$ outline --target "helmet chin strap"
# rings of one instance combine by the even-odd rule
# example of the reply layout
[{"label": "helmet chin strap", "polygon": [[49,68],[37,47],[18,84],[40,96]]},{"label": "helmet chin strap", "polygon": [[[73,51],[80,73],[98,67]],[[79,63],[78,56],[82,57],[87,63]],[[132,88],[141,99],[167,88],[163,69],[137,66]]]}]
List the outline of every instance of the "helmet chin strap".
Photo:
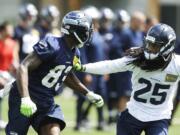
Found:
[{"label": "helmet chin strap", "polygon": [[79,38],[79,37],[76,32],[73,32],[73,33],[76,38],[80,43],[81,44],[85,43]]},{"label": "helmet chin strap", "polygon": [[[80,43],[76,46],[79,48],[83,47],[85,42],[83,42],[77,34],[76,32],[73,32],[73,34],[79,42]],[[69,35],[70,34],[68,30],[63,28],[61,28],[61,32],[66,34]]]},{"label": "helmet chin strap", "polygon": [[171,55],[166,56],[168,57],[163,56],[161,57],[165,60],[163,61],[168,61],[171,56]]},{"label": "helmet chin strap", "polygon": [[79,37],[76,32],[73,32],[73,33],[76,38],[76,39],[81,43],[77,45],[79,49],[80,48],[83,47],[84,43]]}]

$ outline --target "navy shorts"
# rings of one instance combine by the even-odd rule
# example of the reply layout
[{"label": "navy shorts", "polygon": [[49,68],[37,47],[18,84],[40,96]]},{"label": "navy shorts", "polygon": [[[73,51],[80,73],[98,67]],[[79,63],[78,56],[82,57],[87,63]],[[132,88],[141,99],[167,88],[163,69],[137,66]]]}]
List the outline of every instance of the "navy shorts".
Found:
[{"label": "navy shorts", "polygon": [[132,90],[131,78],[131,74],[128,72],[119,72],[121,73],[111,74],[110,77],[108,89],[110,90],[110,96],[112,91],[112,93],[116,93],[116,95],[117,97],[115,98],[120,98],[126,96],[126,97],[130,97]]},{"label": "navy shorts", "polygon": [[167,119],[160,120],[156,121],[144,122],[138,120],[130,114],[129,115],[128,110],[124,110],[126,111],[122,112],[118,119],[117,126],[117,135],[142,135],[140,134],[144,131],[146,135],[168,135],[168,126],[169,120]]},{"label": "navy shorts", "polygon": [[[9,119],[8,124],[6,128],[6,134],[9,135],[26,135],[31,124],[31,126],[37,131],[35,132],[39,132],[41,125],[47,124],[48,123],[55,122],[59,123],[61,130],[61,131],[65,128],[66,124],[64,121],[64,116],[60,107],[61,106],[55,105],[55,104],[49,107],[44,109],[38,110],[37,111],[34,115],[29,118],[24,116],[20,113],[20,97],[19,97],[16,95],[12,94],[12,92],[10,92],[9,99],[9,110],[8,115]],[[37,107],[38,109],[38,106]]]}]

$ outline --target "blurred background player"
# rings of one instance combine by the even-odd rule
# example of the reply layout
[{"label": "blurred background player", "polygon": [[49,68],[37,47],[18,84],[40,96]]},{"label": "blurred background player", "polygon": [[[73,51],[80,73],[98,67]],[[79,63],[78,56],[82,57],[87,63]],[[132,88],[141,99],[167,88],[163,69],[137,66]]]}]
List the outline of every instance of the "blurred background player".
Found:
[{"label": "blurred background player", "polygon": [[60,13],[57,7],[53,5],[48,5],[50,6],[45,7],[44,6],[41,10],[39,19],[37,23],[36,28],[39,32],[40,33],[40,37],[41,39],[49,35],[58,36],[62,35],[60,33],[59,27]]},{"label": "blurred background player", "polygon": [[[87,106],[88,102],[86,102],[86,98],[82,95],[78,93],[75,93],[77,97],[76,102],[76,126],[75,124],[74,130],[80,131],[87,130],[87,125],[85,125],[86,120],[85,119],[84,117],[84,113],[86,109],[86,104]],[[76,72],[76,74],[78,78],[86,87],[90,88],[90,86],[92,82],[92,75],[86,73],[80,72]],[[80,60],[82,64],[85,63],[87,63],[87,58],[86,54],[85,47],[81,47],[83,48],[79,48],[80,52],[81,55]]]},{"label": "blurred background player", "polygon": [[[4,86],[8,83],[12,82],[14,79],[16,72],[16,70],[19,64],[18,49],[18,44],[12,39],[13,31],[13,26],[7,21],[6,21],[1,24],[0,25],[0,89],[4,88]],[[2,100],[0,97],[0,129],[1,129],[5,128],[6,124],[1,118],[1,113],[2,111],[1,106]]]},{"label": "blurred background player", "polygon": [[[115,14],[114,13],[111,9],[107,7],[103,7],[100,11],[101,14],[99,22],[100,25],[99,30],[100,35],[101,35],[106,43],[104,46],[105,48],[105,59],[110,59],[110,51],[112,51],[111,40],[112,42],[113,36],[114,36],[112,31],[113,27],[113,22],[115,18]],[[115,117],[112,116],[115,116],[117,111],[114,111],[113,108],[116,110],[117,108],[117,106],[116,108],[112,99],[112,93],[111,95],[112,90],[110,82],[110,76],[112,75],[105,75],[106,85],[107,90],[106,95],[107,100],[108,116],[109,118],[108,123],[111,123]]]},{"label": "blurred background player", "polygon": [[[112,38],[113,36],[111,32],[112,28],[112,24],[114,20],[114,15],[113,11],[109,8],[107,7],[105,7],[101,9],[100,12],[101,16],[100,14],[99,25],[100,25],[99,28],[99,32],[104,39],[107,43],[107,45]],[[108,49],[109,49],[109,45],[108,44]],[[107,55],[108,57],[108,53],[107,51]]]},{"label": "blurred background player", "polygon": [[146,35],[146,34],[148,31],[151,26],[152,28],[152,26],[157,24],[158,23],[159,23],[158,19],[156,17],[152,16],[147,16],[146,18],[144,32],[145,37]]},{"label": "blurred background player", "polygon": [[16,27],[15,26],[14,34],[14,38],[17,42],[18,41],[20,49],[19,48],[19,53],[20,61],[22,61],[29,53],[33,51],[33,45],[38,42],[39,38],[39,32],[35,29],[34,28],[34,24],[36,20],[38,13],[37,9],[36,8],[33,4],[29,3],[22,5],[21,6],[19,9],[19,15],[20,21]]},{"label": "blurred background player", "polygon": [[[105,59],[105,48],[106,44],[102,36],[100,35],[99,30],[99,25],[100,13],[98,9],[96,7],[92,6],[89,6],[82,9],[85,14],[91,17],[94,25],[94,31],[92,35],[92,39],[89,46],[85,46],[85,52],[87,60],[87,63],[92,62],[103,60]],[[90,84],[88,84],[90,88],[90,89],[94,90],[94,92],[99,94],[100,95],[105,99],[106,99],[106,86],[105,81],[103,76],[91,75],[89,75],[87,76]],[[97,109],[97,125],[96,129],[99,130],[103,130],[105,125],[104,114],[104,108],[102,107],[98,108]],[[88,117],[91,107],[92,109],[92,105],[91,103],[87,103],[89,104],[83,109],[82,116],[83,125],[89,126],[88,123]]]},{"label": "blurred background player", "polygon": [[[108,123],[110,124],[116,121],[117,111],[119,112],[123,111],[126,106],[126,103],[129,98],[131,91],[131,85],[128,71],[123,73],[111,74],[108,86],[108,102],[109,118]],[[126,42],[122,42],[123,38],[124,38],[123,35],[124,35],[127,33],[130,19],[130,17],[127,11],[121,9],[115,12],[115,19],[113,28],[112,28],[111,32],[113,36],[110,42],[109,59],[114,60],[112,59],[121,58],[124,54],[125,50],[128,49],[128,46],[126,46]]]},{"label": "blurred background player", "polygon": [[143,42],[144,36],[143,32],[145,28],[145,25],[146,17],[143,12],[139,11],[134,11],[131,15],[130,19],[130,23],[129,27],[125,33],[124,35],[123,33],[122,43],[123,41],[123,47],[127,49],[129,49],[131,47],[138,47],[143,46]]},{"label": "blurred background player", "polygon": [[[89,15],[92,18],[94,26],[94,31],[92,36],[92,40],[89,46],[86,46],[87,63],[92,62],[104,60],[107,56],[106,54],[108,46],[103,37],[100,33],[99,31],[100,27],[100,23],[99,23],[101,16],[101,14],[99,10],[94,6],[90,6],[84,9],[85,14]],[[92,75],[93,80],[92,78],[91,89],[94,90],[95,90],[95,92],[102,96],[105,101],[106,101],[107,88],[106,87],[106,80],[105,76],[99,75]],[[106,108],[102,107],[101,108],[97,108],[97,124],[96,129],[99,130],[105,130],[105,126],[104,109]],[[87,109],[84,114],[84,118],[87,119],[88,111],[92,105],[90,102],[89,105],[87,108]]]}]

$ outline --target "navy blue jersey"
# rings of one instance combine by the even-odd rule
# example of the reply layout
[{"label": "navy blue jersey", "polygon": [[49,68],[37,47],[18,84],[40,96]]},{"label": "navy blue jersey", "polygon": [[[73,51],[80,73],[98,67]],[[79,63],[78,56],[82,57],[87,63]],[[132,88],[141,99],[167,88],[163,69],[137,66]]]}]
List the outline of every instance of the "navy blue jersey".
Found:
[{"label": "navy blue jersey", "polygon": [[61,86],[67,75],[71,70],[73,65],[73,60],[75,56],[79,57],[79,50],[75,48],[75,49],[72,50],[67,47],[65,41],[63,37],[59,38],[50,36],[52,37],[46,37],[45,39],[41,40],[33,47],[34,51],[43,62],[42,63],[38,68],[30,72],[28,76],[29,78],[29,91],[31,99],[38,105],[43,106],[49,106],[55,103],[53,98],[57,93]]},{"label": "navy blue jersey", "polygon": [[[123,57],[126,50],[133,46],[133,40],[132,42],[133,36],[131,40],[130,41],[131,34],[129,29],[127,28],[117,29],[119,28],[113,28],[112,31],[113,37],[110,43],[110,45],[109,58],[113,60],[114,59],[120,58]],[[128,96],[129,96],[132,88],[131,83],[131,73],[127,71],[125,72],[121,72],[114,74],[110,74],[109,86],[112,92],[113,93],[117,93],[115,94],[117,97]]]},{"label": "navy blue jersey", "polygon": [[88,63],[96,62],[98,61],[105,60],[105,49],[106,43],[103,38],[99,33],[100,32],[94,32],[92,36],[92,40],[91,45],[85,47],[87,48],[85,48],[86,50],[87,59]]},{"label": "navy blue jersey", "polygon": [[122,36],[126,31],[126,29],[118,29],[114,28],[113,30],[112,28],[112,33],[113,37],[110,42],[110,43],[109,58],[112,59],[121,58],[123,55],[125,51],[123,47],[122,38],[124,36]]}]

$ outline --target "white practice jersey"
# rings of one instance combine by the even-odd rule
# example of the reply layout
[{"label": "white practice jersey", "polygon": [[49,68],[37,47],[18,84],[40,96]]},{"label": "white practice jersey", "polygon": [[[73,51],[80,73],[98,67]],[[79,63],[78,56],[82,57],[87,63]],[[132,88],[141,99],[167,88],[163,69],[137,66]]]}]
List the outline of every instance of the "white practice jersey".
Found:
[{"label": "white practice jersey", "polygon": [[130,114],[139,120],[145,122],[149,121],[153,121],[163,119],[170,119],[171,115],[171,112],[173,108],[173,97],[176,90],[178,81],[180,78],[180,56],[173,54],[172,59],[168,65],[164,70],[160,70],[149,72],[143,70],[138,67],[128,63],[134,59],[128,57],[124,57],[119,59],[108,61],[103,61],[95,63],[90,63],[85,65],[86,69],[86,72],[96,74],[106,74],[127,71],[131,71],[133,72],[131,80],[132,80],[132,85],[133,89],[130,100],[127,104],[127,108],[128,108]]}]

